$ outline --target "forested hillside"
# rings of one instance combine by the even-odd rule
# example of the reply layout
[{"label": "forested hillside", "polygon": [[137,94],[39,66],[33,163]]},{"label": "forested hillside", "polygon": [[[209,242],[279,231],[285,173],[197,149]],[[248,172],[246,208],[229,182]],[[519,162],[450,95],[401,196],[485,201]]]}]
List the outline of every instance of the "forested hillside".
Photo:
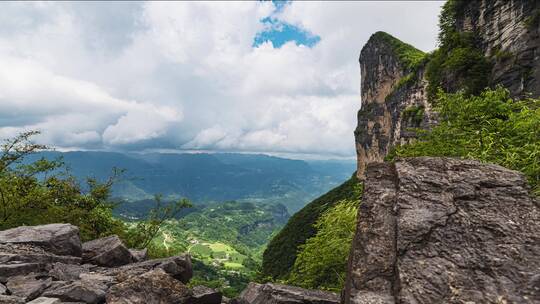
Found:
[{"label": "forested hillside", "polygon": [[288,277],[301,247],[310,238],[315,236],[318,230],[315,224],[323,213],[333,208],[341,202],[346,201],[354,202],[358,205],[362,191],[362,187],[354,173],[351,178],[344,183],[311,202],[298,212],[294,214],[285,226],[272,240],[269,244],[264,254],[262,270],[263,276],[275,279],[284,279]]}]

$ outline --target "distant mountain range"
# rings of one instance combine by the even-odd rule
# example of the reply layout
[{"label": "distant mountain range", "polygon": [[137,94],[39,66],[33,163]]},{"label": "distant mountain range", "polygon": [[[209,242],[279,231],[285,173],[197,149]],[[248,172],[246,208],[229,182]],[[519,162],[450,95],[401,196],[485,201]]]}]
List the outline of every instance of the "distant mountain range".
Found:
[{"label": "distant mountain range", "polygon": [[76,151],[78,152],[43,152],[29,156],[28,161],[43,157],[50,159],[61,157],[70,169],[72,174],[81,180],[89,176],[104,180],[109,176],[113,167],[126,170],[122,180],[113,187],[114,197],[130,202],[143,201],[153,198],[154,194],[162,194],[166,200],[186,197],[196,204],[208,204],[232,200],[259,203],[280,203],[286,206],[291,214],[298,210],[314,198],[348,179],[355,170],[355,162],[351,160],[305,161],[288,159],[259,154],[243,154],[229,153],[217,154],[199,153],[195,154],[149,153],[150,154]]}]

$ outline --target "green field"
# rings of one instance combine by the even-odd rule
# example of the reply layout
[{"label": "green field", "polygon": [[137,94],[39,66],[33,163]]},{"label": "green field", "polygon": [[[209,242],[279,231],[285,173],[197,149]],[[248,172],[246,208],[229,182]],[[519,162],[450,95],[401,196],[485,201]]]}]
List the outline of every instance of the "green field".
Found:
[{"label": "green field", "polygon": [[226,244],[219,242],[198,242],[188,247],[188,252],[198,259],[205,262],[210,263],[217,263],[222,264],[225,269],[236,270],[241,270],[245,268],[242,263],[247,257],[236,250],[232,247]]}]

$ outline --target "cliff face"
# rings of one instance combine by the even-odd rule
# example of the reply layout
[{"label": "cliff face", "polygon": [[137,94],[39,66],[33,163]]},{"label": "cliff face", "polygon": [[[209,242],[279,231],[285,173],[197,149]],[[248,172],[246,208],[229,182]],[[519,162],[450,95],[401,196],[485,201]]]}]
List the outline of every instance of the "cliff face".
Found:
[{"label": "cliff face", "polygon": [[414,132],[409,131],[413,128],[425,128],[434,122],[434,117],[426,97],[427,82],[424,76],[424,65],[421,61],[413,63],[403,60],[407,53],[413,53],[418,57],[422,57],[423,53],[385,33],[379,32],[373,35],[361,51],[360,60],[361,73],[362,77],[361,90],[362,107],[358,113],[358,123],[355,134],[358,164],[357,169],[358,178],[363,179],[366,165],[371,162],[382,162],[392,146],[398,143],[406,143],[410,138],[415,136]]},{"label": "cliff face", "polygon": [[[414,48],[384,33],[374,33],[360,53],[361,85],[361,108],[358,114],[358,123],[355,133],[357,156],[357,177],[363,180],[367,164],[374,162],[381,162],[393,146],[408,142],[416,135],[413,129],[418,128],[426,129],[437,122],[437,117],[428,101],[426,71],[430,60],[429,56],[413,64],[403,61],[404,53],[412,53]],[[453,0],[454,22],[453,26],[458,33],[473,33],[477,39],[475,43],[485,57],[490,67],[488,82],[490,86],[502,85],[510,90],[512,96],[540,96],[540,2],[532,0],[497,0],[467,1]],[[463,83],[459,81],[459,72],[446,76],[444,87],[450,91],[458,90]]]},{"label": "cliff face", "polygon": [[499,166],[452,159],[423,157],[402,160],[395,163],[369,164],[364,193],[359,211],[356,234],[349,259],[349,266],[342,303],[379,303],[538,303],[540,299],[540,215],[539,202],[529,196],[527,182],[522,174]]},{"label": "cliff face", "polygon": [[540,96],[540,2],[532,0],[484,0],[480,1],[468,1],[459,8],[456,17],[456,26],[458,31],[465,32],[475,32],[480,38],[480,45],[486,57],[491,58],[493,64],[490,82],[492,85],[501,84],[510,90],[513,96],[518,96],[529,92],[534,96]]}]

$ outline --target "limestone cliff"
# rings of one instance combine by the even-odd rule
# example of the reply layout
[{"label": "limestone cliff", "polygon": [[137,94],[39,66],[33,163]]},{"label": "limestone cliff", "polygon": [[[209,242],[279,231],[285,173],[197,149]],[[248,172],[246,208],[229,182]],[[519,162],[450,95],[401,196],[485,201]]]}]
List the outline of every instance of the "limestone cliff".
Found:
[{"label": "limestone cliff", "polygon": [[382,161],[394,144],[406,142],[415,135],[412,129],[417,128],[425,128],[434,122],[435,118],[426,97],[427,82],[424,76],[425,62],[421,62],[424,54],[420,51],[383,32],[376,32],[368,41],[362,50],[360,56],[361,78],[361,94],[362,106],[358,114],[358,123],[355,134],[358,161],[357,172],[358,178],[363,178],[367,163]]},{"label": "limestone cliff", "polygon": [[[434,60],[432,55],[424,56],[411,46],[385,33],[377,32],[369,39],[360,54],[361,85],[361,108],[358,114],[358,123],[355,133],[357,156],[357,177],[363,179],[367,164],[374,162],[381,162],[394,145],[410,141],[416,135],[414,130],[418,128],[428,128],[437,122],[437,118],[428,99],[428,74],[430,65]],[[471,74],[481,74],[487,79],[474,84],[481,89],[487,86],[503,85],[511,91],[512,96],[540,96],[540,2],[533,0],[492,0],[473,1],[451,0],[445,6],[445,13],[449,19],[441,29],[441,34],[445,31],[460,34],[471,44],[467,50],[462,44],[460,51],[475,50],[485,63],[481,68],[486,70],[467,71],[467,65],[448,71],[443,68],[448,65],[456,64],[452,46],[453,41],[445,50],[447,59],[455,62],[440,63],[440,84],[446,91],[453,92],[471,83]]]}]

